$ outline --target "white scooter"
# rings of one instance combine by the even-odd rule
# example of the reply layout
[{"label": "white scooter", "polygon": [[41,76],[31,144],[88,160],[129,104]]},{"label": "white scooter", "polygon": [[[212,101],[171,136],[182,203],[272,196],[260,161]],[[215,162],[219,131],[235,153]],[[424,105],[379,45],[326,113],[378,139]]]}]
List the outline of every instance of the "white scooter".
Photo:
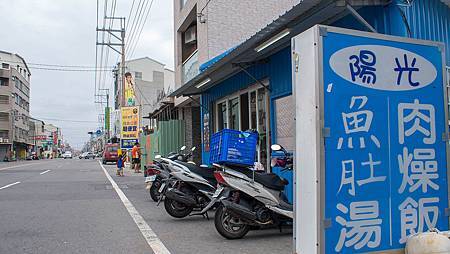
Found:
[{"label": "white scooter", "polygon": [[[272,173],[259,173],[246,168],[232,168],[221,165],[214,165],[217,167],[221,167],[223,171],[216,171],[214,174],[220,186],[212,197],[220,199],[221,204],[217,209],[215,215],[215,226],[218,232],[227,239],[239,239],[246,235],[251,228],[274,227],[292,223],[293,215],[293,206],[288,201],[283,191],[288,181]],[[284,148],[276,144],[271,146],[272,151],[280,151],[284,154],[283,158],[276,158],[272,160],[272,166],[279,166],[284,168],[284,170],[292,170],[292,157]]]}]

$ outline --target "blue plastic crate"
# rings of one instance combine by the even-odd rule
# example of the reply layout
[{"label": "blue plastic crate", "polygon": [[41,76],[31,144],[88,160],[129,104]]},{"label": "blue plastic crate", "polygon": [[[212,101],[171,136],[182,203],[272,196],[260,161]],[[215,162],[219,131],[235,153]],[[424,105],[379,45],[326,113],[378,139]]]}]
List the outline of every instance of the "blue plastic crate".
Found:
[{"label": "blue plastic crate", "polygon": [[245,132],[234,130],[228,129],[224,129],[212,135],[211,139],[210,148],[210,163],[229,164],[236,164],[241,165],[252,166],[255,161],[256,147],[258,138],[258,134],[254,132]]}]

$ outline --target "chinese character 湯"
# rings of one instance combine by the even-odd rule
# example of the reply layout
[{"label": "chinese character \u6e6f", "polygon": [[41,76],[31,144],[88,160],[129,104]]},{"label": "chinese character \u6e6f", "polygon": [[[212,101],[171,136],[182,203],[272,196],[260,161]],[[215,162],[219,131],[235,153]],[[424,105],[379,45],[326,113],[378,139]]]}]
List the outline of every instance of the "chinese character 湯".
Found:
[{"label": "chinese character \u6e6f", "polygon": [[381,241],[381,229],[382,219],[379,218],[379,208],[378,201],[362,201],[360,202],[354,202],[350,203],[350,209],[349,209],[341,203],[337,204],[337,209],[344,214],[349,214],[350,220],[347,220],[340,216],[335,217],[336,222],[342,226],[339,239],[335,249],[336,252],[340,252],[344,246],[347,247],[353,247],[356,251],[364,247],[375,248],[379,246]]}]

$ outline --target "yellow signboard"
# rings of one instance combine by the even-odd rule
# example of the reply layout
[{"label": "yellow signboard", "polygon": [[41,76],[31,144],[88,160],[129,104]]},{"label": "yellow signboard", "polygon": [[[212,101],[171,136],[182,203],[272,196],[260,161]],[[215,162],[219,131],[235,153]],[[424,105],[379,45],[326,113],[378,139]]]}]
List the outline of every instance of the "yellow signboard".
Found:
[{"label": "yellow signboard", "polygon": [[121,109],[122,123],[121,135],[122,145],[123,148],[128,148],[133,142],[137,142],[139,138],[139,107],[122,107]]}]

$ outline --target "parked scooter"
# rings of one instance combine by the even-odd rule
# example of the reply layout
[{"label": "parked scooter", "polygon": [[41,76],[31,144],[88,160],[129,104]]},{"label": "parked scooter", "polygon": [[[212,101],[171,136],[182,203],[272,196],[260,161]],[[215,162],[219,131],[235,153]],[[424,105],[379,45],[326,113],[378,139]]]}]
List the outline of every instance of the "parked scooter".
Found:
[{"label": "parked scooter", "polygon": [[168,214],[176,218],[182,218],[191,215],[203,215],[207,216],[207,211],[215,204],[210,202],[214,193],[216,190],[217,181],[214,177],[214,168],[204,167],[200,167],[194,164],[184,162],[176,160],[177,161],[168,161],[171,177],[160,187],[161,194],[159,203],[164,197],[164,206]]},{"label": "parked scooter", "polygon": [[[224,170],[214,172],[215,177],[220,185],[213,197],[219,199],[221,204],[217,209],[215,213],[215,226],[218,232],[224,237],[228,239],[238,239],[244,237],[251,228],[276,227],[280,227],[285,224],[291,224],[293,217],[293,206],[288,202],[286,197],[283,192],[284,188],[289,182],[273,173],[260,173],[244,168],[238,169],[225,166],[216,165]],[[272,151],[280,151],[285,155],[281,158],[273,158],[271,165],[284,167],[284,170],[292,170],[292,155],[287,152],[284,148],[277,144],[271,146]]]},{"label": "parked scooter", "polygon": [[[160,155],[157,155],[153,161],[153,165],[147,167],[145,172],[146,174],[146,180],[147,188],[153,201],[158,202],[160,195],[160,189],[164,181],[170,177],[170,170],[168,166],[168,163],[164,161]],[[166,159],[172,161],[178,160],[179,161],[192,163],[194,162],[189,161],[192,157],[193,151],[197,148],[193,147],[188,154],[182,153],[186,148],[186,146],[181,147],[179,152],[170,152]]]}]

